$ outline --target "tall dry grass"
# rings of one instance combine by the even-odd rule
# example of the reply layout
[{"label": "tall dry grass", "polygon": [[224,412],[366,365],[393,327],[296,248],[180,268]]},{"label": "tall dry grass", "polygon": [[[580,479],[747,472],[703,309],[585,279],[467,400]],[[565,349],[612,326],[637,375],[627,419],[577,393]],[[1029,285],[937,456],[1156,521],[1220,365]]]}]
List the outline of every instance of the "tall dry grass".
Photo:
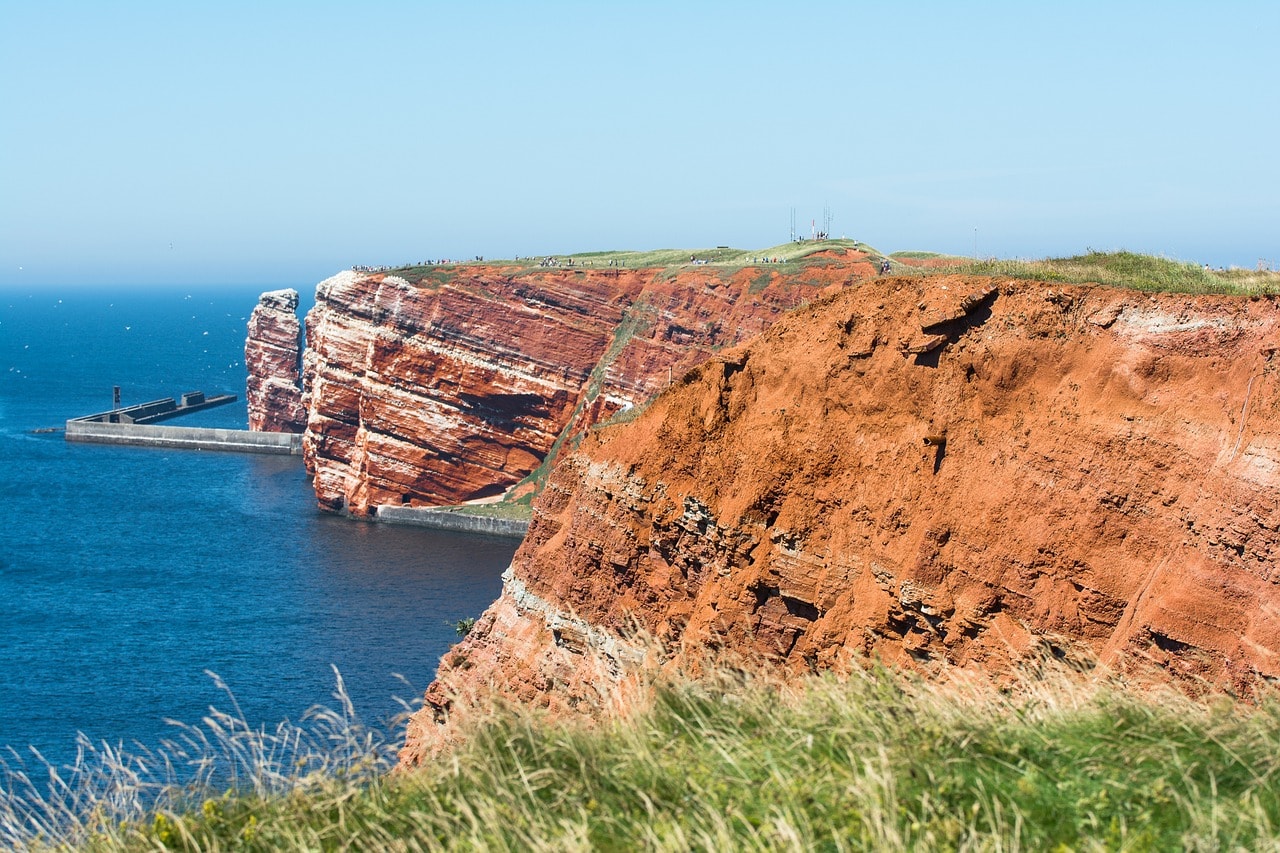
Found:
[{"label": "tall dry grass", "polygon": [[345,711],[323,718],[319,734],[233,732],[232,722],[218,718],[215,735],[191,739],[188,761],[207,750],[209,762],[238,768],[233,787],[211,791],[189,786],[115,809],[110,792],[137,784],[118,758],[89,794],[6,837],[29,845],[102,850],[637,850],[1068,850],[1280,849],[1280,698],[1271,694],[1248,706],[1221,696],[1203,701],[1164,691],[1137,691],[1112,678],[1045,668],[1002,690],[982,678],[932,684],[882,668],[787,681],[764,669],[721,665],[698,674],[653,672],[624,711],[589,721],[553,720],[525,707],[496,702],[467,717],[465,736],[451,752],[416,771],[385,775],[388,755],[376,740],[344,730]]},{"label": "tall dry grass", "polygon": [[1198,264],[1124,251],[1106,252],[1090,251],[1083,255],[1037,260],[1000,259],[961,261],[949,266],[929,268],[909,268],[902,271],[913,275],[960,274],[996,276],[1052,282],[1083,284],[1093,283],[1141,291],[1202,294],[1280,295],[1280,272],[1268,270],[1230,269],[1210,269]]},{"label": "tall dry grass", "polygon": [[339,783],[353,788],[380,779],[393,767],[398,746],[391,733],[365,727],[356,715],[340,675],[335,668],[335,707],[314,706],[299,723],[283,722],[271,729],[250,726],[229,688],[216,674],[208,673],[229,704],[229,710],[212,709],[198,724],[172,722],[175,734],[154,748],[135,743],[131,748],[78,738],[75,758],[69,765],[57,766],[33,750],[28,756],[12,751],[0,760],[0,850],[154,849],[182,839],[183,814],[216,812],[209,802],[295,797]]}]

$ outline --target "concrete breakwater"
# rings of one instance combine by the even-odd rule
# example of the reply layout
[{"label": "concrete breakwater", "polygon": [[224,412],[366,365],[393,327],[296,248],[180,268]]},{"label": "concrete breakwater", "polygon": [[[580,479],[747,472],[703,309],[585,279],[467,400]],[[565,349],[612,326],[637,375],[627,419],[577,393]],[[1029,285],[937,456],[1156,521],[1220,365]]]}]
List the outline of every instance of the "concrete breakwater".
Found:
[{"label": "concrete breakwater", "polygon": [[69,441],[204,450],[229,451],[302,456],[302,436],[297,434],[257,432],[230,429],[159,426],[124,423],[108,423],[73,419],[66,422],[65,440]]},{"label": "concrete breakwater", "polygon": [[523,538],[529,529],[529,520],[468,514],[465,510],[428,507],[409,507],[389,505],[379,505],[375,517],[380,522],[418,525],[432,528],[516,538]]}]

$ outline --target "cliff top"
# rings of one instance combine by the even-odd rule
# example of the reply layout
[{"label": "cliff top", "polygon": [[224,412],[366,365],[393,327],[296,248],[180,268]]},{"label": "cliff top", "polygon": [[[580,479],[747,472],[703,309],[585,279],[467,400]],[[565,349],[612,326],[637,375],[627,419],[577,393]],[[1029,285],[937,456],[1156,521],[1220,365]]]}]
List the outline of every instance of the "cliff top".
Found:
[{"label": "cliff top", "polygon": [[1236,294],[1280,294],[1280,272],[1267,269],[1215,269],[1193,263],[1124,251],[1102,252],[1087,250],[1084,254],[1060,258],[1033,259],[977,259],[924,251],[885,252],[853,239],[803,240],[761,249],[747,250],[727,247],[679,249],[596,251],[562,255],[440,263],[431,262],[388,268],[384,271],[415,283],[443,281],[456,275],[459,269],[474,266],[515,274],[548,267],[574,270],[619,268],[675,271],[696,266],[707,266],[729,273],[748,267],[779,264],[790,270],[814,266],[836,265],[848,259],[887,261],[894,275],[921,275],[958,274],[1005,277],[1054,283],[1094,284],[1157,292]]},{"label": "cliff top", "polygon": [[[914,251],[885,254],[859,240],[805,240],[757,250],[724,249],[591,252],[562,256],[356,269],[333,301],[360,306],[350,318],[338,321],[308,346],[331,352],[340,372],[358,350],[375,360],[360,368],[375,377],[400,376],[412,365],[413,379],[365,390],[359,407],[338,395],[317,424],[327,436],[314,447],[333,457],[341,472],[319,477],[317,493],[323,506],[362,514],[375,504],[416,505],[457,504],[505,494],[507,503],[537,491],[562,448],[572,447],[585,428],[618,415],[629,417],[657,391],[710,354],[748,340],[796,306],[888,276],[905,284],[965,287],[961,279],[1062,286],[1074,284],[1147,292],[1249,296],[1280,294],[1280,272],[1210,269],[1199,265],[1121,251],[1039,260],[981,260]],[[447,413],[446,420],[433,420],[431,452],[414,456],[425,428],[423,411]],[[373,474],[361,463],[372,440]],[[462,343],[465,356],[441,356],[440,346],[452,353]],[[361,405],[374,424],[358,427]],[[370,352],[368,335],[383,342]],[[423,398],[410,404],[404,394]]]}]

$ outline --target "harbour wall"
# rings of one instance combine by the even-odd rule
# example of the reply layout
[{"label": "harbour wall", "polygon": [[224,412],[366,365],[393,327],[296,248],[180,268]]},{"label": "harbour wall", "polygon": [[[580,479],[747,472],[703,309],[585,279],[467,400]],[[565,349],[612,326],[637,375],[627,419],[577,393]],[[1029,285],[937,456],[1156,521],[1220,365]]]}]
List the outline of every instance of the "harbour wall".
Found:
[{"label": "harbour wall", "polygon": [[523,538],[528,530],[529,524],[528,520],[501,518],[469,514],[460,510],[425,507],[408,507],[389,505],[381,505],[377,507],[375,518],[381,522],[418,525],[437,529],[450,530],[515,538]]},{"label": "harbour wall", "polygon": [[66,422],[65,440],[70,441],[187,449],[227,451],[300,456],[302,452],[302,436],[297,434],[259,432],[214,428],[197,428],[97,422],[74,419]]}]

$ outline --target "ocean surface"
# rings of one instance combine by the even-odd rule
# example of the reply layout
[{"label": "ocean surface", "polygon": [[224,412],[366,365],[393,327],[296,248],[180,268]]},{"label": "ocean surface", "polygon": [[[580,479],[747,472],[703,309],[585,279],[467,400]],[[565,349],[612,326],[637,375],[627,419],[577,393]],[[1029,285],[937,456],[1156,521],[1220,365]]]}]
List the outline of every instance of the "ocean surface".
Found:
[{"label": "ocean surface", "polygon": [[247,319],[262,289],[0,291],[0,640],[0,757],[35,749],[56,765],[73,760],[78,732],[97,744],[153,747],[178,733],[167,720],[196,725],[212,706],[231,712],[231,702],[208,673],[221,677],[252,726],[299,720],[312,705],[334,706],[335,666],[363,722],[387,728],[402,705],[420,698],[442,654],[457,640],[454,622],[479,615],[500,591],[500,576],[517,546],[514,540],[363,523],[318,512],[300,458],[66,443],[58,431],[68,417],[111,409],[113,385],[119,385],[125,406],[195,390],[239,395],[237,403],[171,421],[171,425],[246,428],[244,346]]}]

